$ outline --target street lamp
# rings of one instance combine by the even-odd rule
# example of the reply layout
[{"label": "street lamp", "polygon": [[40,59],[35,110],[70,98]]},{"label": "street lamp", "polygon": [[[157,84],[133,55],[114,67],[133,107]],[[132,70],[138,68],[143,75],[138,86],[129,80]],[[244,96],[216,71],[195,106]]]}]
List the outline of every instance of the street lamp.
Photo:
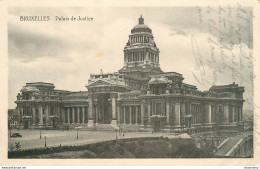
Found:
[{"label": "street lamp", "polygon": [[45,148],[46,146],[46,135],[45,137]]},{"label": "street lamp", "polygon": [[77,130],[77,140],[78,138],[78,128]]},{"label": "street lamp", "polygon": [[116,137],[116,141],[117,139],[117,129],[115,129]]}]

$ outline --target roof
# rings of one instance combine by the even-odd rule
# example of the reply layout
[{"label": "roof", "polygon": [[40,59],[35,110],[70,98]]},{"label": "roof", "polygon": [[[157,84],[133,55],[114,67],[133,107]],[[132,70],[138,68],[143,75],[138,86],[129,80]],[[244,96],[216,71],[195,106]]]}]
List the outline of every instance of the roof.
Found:
[{"label": "roof", "polygon": [[39,82],[29,82],[31,83],[26,83],[26,85],[31,86],[41,86],[39,85],[48,86],[52,86],[53,88],[54,84],[53,83]]},{"label": "roof", "polygon": [[144,19],[142,18],[142,14],[139,19],[139,24],[134,27],[131,31],[131,33],[144,32],[152,33],[152,31],[148,26],[144,24]]},{"label": "roof", "polygon": [[78,92],[73,92],[64,96],[65,97],[88,97],[88,92],[86,91],[80,91]]},{"label": "roof", "polygon": [[19,91],[24,92],[37,92],[40,90],[36,88],[37,87],[31,86],[25,86]]},{"label": "roof", "polygon": [[239,87],[238,84],[237,85],[234,81],[232,84],[226,85],[214,85],[209,89],[210,91],[215,90],[231,89],[239,88],[240,89],[244,89],[244,87]]},{"label": "roof", "polygon": [[154,79],[156,80],[152,80],[148,83],[151,84],[165,84],[172,83],[172,81],[167,79],[168,80],[162,79]]}]

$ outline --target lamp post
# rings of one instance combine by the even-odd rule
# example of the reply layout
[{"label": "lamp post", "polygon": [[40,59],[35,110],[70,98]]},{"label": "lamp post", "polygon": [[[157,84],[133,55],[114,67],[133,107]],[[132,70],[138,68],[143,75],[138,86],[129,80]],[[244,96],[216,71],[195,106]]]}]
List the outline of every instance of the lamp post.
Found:
[{"label": "lamp post", "polygon": [[78,138],[78,128],[77,130],[77,140]]},{"label": "lamp post", "polygon": [[115,129],[116,137],[116,141],[117,139],[117,129]]},{"label": "lamp post", "polygon": [[40,131],[40,140],[41,138],[41,129]]},{"label": "lamp post", "polygon": [[45,148],[46,146],[46,135],[45,137]]}]

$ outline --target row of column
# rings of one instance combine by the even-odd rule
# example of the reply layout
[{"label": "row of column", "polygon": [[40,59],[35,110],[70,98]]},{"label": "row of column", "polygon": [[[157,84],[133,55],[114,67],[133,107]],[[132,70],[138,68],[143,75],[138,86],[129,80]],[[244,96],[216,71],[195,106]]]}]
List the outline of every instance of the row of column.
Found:
[{"label": "row of column", "polygon": [[139,35],[141,36],[131,36],[130,39],[131,43],[138,43],[141,42],[139,43],[147,42],[145,43],[149,42],[150,39],[149,36],[145,36]]},{"label": "row of column", "polygon": [[243,117],[242,116],[242,106],[228,105],[224,105],[224,117],[223,122],[235,122],[242,121]]},{"label": "row of column", "polygon": [[[36,125],[36,124],[38,121],[38,125],[44,125],[44,120],[46,125],[50,124],[49,123],[49,116],[54,115],[58,115],[60,112],[60,106],[53,106],[53,108],[50,108],[52,107],[48,105],[42,106],[44,105],[33,105],[28,107],[27,108],[22,106],[18,106],[17,111],[18,109],[18,116],[20,124],[22,124],[24,115],[25,116],[29,116],[27,117],[31,118],[32,125]],[[37,122],[36,122],[36,118],[37,118]]]},{"label": "row of column", "polygon": [[[26,116],[31,116],[32,120],[32,124],[35,125],[36,123],[36,116],[38,115],[39,122],[38,125],[43,125],[43,119],[45,116],[45,122],[47,125],[49,121],[50,111],[50,106],[46,106],[38,105],[37,106],[33,106],[29,107],[30,111],[25,114],[25,110],[24,107],[22,107],[18,106],[18,116],[20,124],[22,124],[23,117]],[[58,105],[56,108],[57,111],[53,111],[57,113],[54,114],[59,114],[60,110],[60,108]],[[37,111],[37,115],[36,113]]]},{"label": "row of column", "polygon": [[121,124],[143,124],[143,106],[137,105],[134,105],[130,106],[122,106],[122,110],[123,110],[119,115],[118,119]]},{"label": "row of column", "polygon": [[[137,51],[135,52],[131,52],[125,53],[124,60],[126,62],[141,62],[146,60],[146,52],[144,51]],[[156,53],[152,52],[148,52],[148,55],[147,60],[149,60],[156,63],[159,63],[159,57]]]},{"label": "row of column", "polygon": [[68,124],[72,123],[73,124],[78,123],[76,124],[83,123],[84,125],[85,121],[87,123],[85,119],[87,116],[87,107],[66,107],[64,112],[63,113],[62,118],[63,123],[68,123]]},{"label": "row of column", "polygon": [[140,61],[144,61],[145,59],[145,51],[134,51],[136,52],[131,52],[125,53],[125,62],[131,62]]}]

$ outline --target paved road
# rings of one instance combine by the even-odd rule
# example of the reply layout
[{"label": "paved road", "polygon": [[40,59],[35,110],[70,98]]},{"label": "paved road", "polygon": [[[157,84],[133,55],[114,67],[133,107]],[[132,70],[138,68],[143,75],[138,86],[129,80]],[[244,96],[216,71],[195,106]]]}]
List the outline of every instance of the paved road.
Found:
[{"label": "paved road", "polygon": [[[12,130],[12,133],[18,132],[23,136],[20,138],[8,138],[9,140],[8,142],[9,146],[15,144],[15,142],[20,142],[21,148],[22,149],[38,148],[46,146],[45,145],[45,135],[46,137],[46,142],[48,148],[48,146],[71,145],[76,145],[92,143],[103,141],[116,139],[116,134],[115,132],[93,131],[78,131],[78,136],[79,138],[77,140],[77,131],[75,130],[66,131],[54,130],[41,130],[41,140],[40,137],[40,130]],[[155,133],[155,134],[144,132],[143,133],[139,132],[130,132],[122,134],[117,133],[117,138],[119,139],[124,138],[147,137],[158,137],[162,136],[171,137],[175,137],[171,134],[163,133]]]}]

